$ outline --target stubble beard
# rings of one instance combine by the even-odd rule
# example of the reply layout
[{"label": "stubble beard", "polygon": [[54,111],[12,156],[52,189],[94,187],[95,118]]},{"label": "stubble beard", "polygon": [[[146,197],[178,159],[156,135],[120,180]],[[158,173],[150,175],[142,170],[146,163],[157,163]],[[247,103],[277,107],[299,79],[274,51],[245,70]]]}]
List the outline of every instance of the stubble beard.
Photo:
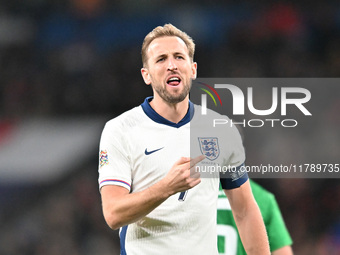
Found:
[{"label": "stubble beard", "polygon": [[167,90],[166,85],[164,86],[152,86],[153,88],[160,97],[166,102],[170,104],[174,104],[182,102],[187,96],[189,94],[192,82],[192,80],[190,79],[188,79],[183,87],[183,91],[179,94],[172,94]]}]

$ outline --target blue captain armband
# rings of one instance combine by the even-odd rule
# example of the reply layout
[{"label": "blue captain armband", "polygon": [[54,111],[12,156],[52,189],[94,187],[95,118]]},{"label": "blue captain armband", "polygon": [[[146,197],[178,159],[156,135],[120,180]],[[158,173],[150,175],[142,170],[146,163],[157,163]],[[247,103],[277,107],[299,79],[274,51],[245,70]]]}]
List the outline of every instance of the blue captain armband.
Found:
[{"label": "blue captain armband", "polygon": [[220,172],[220,179],[221,187],[224,189],[232,189],[240,187],[243,184],[248,180],[248,175],[246,169],[246,168],[243,163],[242,165],[241,165],[237,167],[232,167],[227,170],[229,171],[224,172]]}]

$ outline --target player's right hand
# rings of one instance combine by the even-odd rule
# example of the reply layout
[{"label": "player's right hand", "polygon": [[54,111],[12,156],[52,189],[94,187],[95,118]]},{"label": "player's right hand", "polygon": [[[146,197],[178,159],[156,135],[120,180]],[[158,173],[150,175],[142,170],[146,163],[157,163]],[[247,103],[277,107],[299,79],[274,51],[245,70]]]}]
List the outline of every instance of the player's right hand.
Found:
[{"label": "player's right hand", "polygon": [[201,181],[200,175],[199,171],[195,171],[195,166],[205,158],[204,154],[194,158],[186,157],[182,157],[177,161],[175,163],[170,170],[163,180],[164,181],[170,195],[190,189],[198,185]]}]

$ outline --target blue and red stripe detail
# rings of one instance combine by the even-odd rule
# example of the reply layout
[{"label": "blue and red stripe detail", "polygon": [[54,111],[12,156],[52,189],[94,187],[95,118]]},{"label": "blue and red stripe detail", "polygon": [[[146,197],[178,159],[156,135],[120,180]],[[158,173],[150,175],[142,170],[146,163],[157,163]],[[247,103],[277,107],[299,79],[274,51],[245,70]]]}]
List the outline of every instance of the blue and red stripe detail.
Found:
[{"label": "blue and red stripe detail", "polygon": [[106,179],[102,181],[101,180],[100,185],[103,183],[108,182],[117,182],[125,184],[131,188],[131,185],[128,183],[124,181],[117,179]]}]

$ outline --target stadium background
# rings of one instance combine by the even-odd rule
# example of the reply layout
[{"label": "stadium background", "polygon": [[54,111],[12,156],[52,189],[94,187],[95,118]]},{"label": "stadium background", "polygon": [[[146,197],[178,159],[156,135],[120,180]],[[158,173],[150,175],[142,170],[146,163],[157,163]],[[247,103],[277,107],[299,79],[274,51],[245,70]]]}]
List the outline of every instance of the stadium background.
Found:
[{"label": "stadium background", "polygon": [[[105,122],[120,113],[142,102],[145,97],[151,94],[150,88],[144,85],[139,72],[141,65],[140,48],[144,36],[157,25],[172,23],[192,35],[197,45],[196,56],[199,77],[340,77],[340,8],[337,1],[259,1],[255,4],[251,1],[189,1],[184,4],[180,1],[155,1],[58,0],[4,1],[0,3],[0,205],[0,254],[13,255],[68,254],[72,255],[119,254],[117,231],[110,230],[103,220],[97,183],[97,157],[99,137]],[[340,190],[339,179],[264,179],[258,181],[275,194],[294,241],[294,254],[340,254]],[[322,106],[325,113],[320,125],[310,126],[306,132],[329,144],[329,148],[319,148],[317,140],[310,150],[294,152],[293,147],[298,150],[301,136],[281,136],[268,142],[265,138],[263,147],[259,137],[246,136],[248,163],[252,165],[252,154],[261,159],[279,147],[280,157],[288,161],[293,157],[301,156],[308,161],[317,157],[325,162],[340,159],[339,116],[339,90],[330,94],[324,102],[316,102],[316,107]],[[259,144],[255,150],[249,149],[247,144]]]}]

